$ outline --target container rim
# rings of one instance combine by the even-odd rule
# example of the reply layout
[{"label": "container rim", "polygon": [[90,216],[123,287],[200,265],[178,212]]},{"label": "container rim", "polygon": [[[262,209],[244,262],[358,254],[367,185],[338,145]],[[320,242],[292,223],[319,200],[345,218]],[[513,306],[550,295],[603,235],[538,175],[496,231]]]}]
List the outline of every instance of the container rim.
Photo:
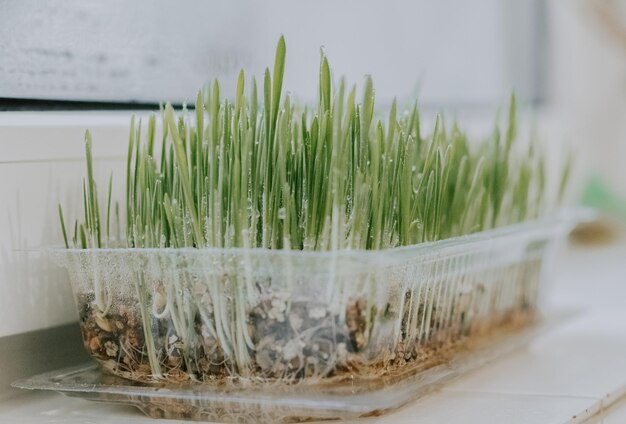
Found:
[{"label": "container rim", "polygon": [[396,256],[426,252],[433,253],[446,249],[472,244],[490,242],[496,239],[512,236],[527,238],[542,234],[548,234],[558,231],[568,231],[576,225],[583,222],[587,222],[597,217],[597,213],[591,208],[562,208],[546,216],[536,219],[487,230],[440,240],[376,250],[354,249],[347,249],[316,251],[257,248],[230,247],[226,248],[207,247],[197,248],[193,247],[175,248],[137,248],[123,247],[87,248],[87,249],[59,246],[46,247],[40,250],[57,255],[62,254],[113,254],[117,253],[136,254],[170,254],[203,255],[209,254],[289,257],[312,257],[317,258],[358,257],[364,259],[391,255]]}]

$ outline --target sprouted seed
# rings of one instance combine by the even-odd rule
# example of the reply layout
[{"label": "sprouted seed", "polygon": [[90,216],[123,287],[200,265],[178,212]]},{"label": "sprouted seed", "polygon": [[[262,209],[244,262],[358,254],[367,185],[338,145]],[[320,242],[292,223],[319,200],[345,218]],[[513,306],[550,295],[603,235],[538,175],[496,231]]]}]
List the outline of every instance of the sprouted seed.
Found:
[{"label": "sprouted seed", "polygon": [[430,132],[424,130],[417,105],[403,111],[394,100],[385,118],[376,110],[372,78],[368,77],[360,94],[342,79],[333,84],[328,58],[322,53],[319,75],[319,95],[314,108],[295,103],[282,90],[286,51],[283,37],[277,45],[274,69],[266,69],[261,84],[239,72],[234,99],[223,98],[217,80],[198,93],[194,111],[176,112],[169,103],[160,110],[161,131],[153,114],[146,124],[132,118],[127,153],[125,203],[113,202],[111,175],[106,198],[100,199],[94,175],[91,134],[85,133],[87,174],[83,182],[83,217],[68,228],[59,206],[62,236],[71,258],[67,263],[75,289],[85,347],[108,371],[136,380],[223,382],[235,377],[290,383],[305,380],[393,377],[423,370],[448,358],[467,342],[502,329],[515,329],[533,322],[547,234],[513,250],[509,238],[422,262],[418,256],[401,256],[402,264],[386,265],[342,261],[341,255],[368,256],[369,252],[449,238],[529,220],[544,214],[562,198],[571,169],[570,159],[558,183],[556,201],[548,196],[544,155],[536,144],[527,149],[517,144],[516,99],[511,95],[507,124],[479,143],[471,142],[456,123],[448,127],[439,116]]},{"label": "sprouted seed", "polygon": [[[497,124],[491,136],[481,143],[471,143],[455,122],[450,129],[438,117],[430,134],[424,133],[417,105],[400,114],[394,100],[386,119],[379,119],[375,111],[373,81],[367,77],[359,104],[355,85],[348,88],[343,79],[333,86],[327,57],[322,52],[317,103],[315,109],[296,104],[282,90],[286,51],[282,36],[277,46],[274,69],[265,71],[260,98],[254,77],[246,87],[243,69],[238,76],[235,101],[221,98],[218,80],[198,93],[193,117],[177,114],[169,103],[160,111],[164,134],[157,148],[155,115],[148,120],[147,139],[142,141],[142,123],[132,119],[128,147],[126,185],[125,239],[115,241],[130,247],[236,247],[303,250],[383,249],[448,238],[531,219],[546,211],[544,158],[537,146],[521,153],[514,149],[517,132],[515,96],[511,96],[507,126],[502,132]],[[93,167],[91,135],[86,133],[87,178],[84,182],[84,221],[76,225],[80,234],[68,240],[63,214],[59,211],[65,245],[81,248],[100,248],[111,243],[111,179],[106,206],[106,218],[102,219]],[[559,197],[563,194],[570,169],[567,165],[560,182]]]}]

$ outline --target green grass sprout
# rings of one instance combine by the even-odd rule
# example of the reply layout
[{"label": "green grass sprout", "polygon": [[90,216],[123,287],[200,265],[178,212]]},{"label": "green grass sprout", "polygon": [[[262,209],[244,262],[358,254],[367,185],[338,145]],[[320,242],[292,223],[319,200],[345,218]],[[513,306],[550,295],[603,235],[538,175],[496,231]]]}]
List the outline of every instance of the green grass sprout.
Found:
[{"label": "green grass sprout", "polygon": [[[74,238],[68,239],[62,209],[58,207],[65,247],[97,248],[115,246],[158,248],[207,247],[226,248],[235,247],[302,250],[383,249],[443,239],[531,219],[545,211],[545,159],[536,147],[523,152],[517,147],[516,98],[511,96],[506,130],[501,131],[497,124],[491,136],[479,143],[472,143],[455,123],[449,128],[439,116],[431,134],[425,134],[417,105],[403,112],[394,100],[385,119],[378,117],[373,80],[367,76],[359,104],[355,87],[347,89],[344,79],[334,85],[328,59],[322,51],[319,74],[319,99],[313,108],[294,103],[283,91],[286,51],[284,37],[279,38],[273,70],[265,69],[261,94],[253,77],[248,85],[243,71],[238,75],[235,100],[222,99],[218,80],[198,93],[194,114],[176,112],[169,103],[160,111],[164,134],[158,147],[155,115],[148,120],[147,137],[143,138],[141,121],[131,120],[126,171],[125,235],[111,229],[112,175],[109,179],[104,232],[94,174],[91,134],[84,135],[88,171],[83,185],[84,219],[75,225]],[[562,174],[557,196],[562,197],[570,173],[571,159]],[[119,221],[120,214],[117,202],[114,213]]]}]

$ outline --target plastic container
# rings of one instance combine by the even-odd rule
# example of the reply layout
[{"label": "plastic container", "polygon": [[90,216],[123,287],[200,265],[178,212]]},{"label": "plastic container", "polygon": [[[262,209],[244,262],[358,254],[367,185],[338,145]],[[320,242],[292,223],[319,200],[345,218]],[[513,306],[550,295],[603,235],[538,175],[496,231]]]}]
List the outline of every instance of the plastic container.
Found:
[{"label": "plastic container", "polygon": [[343,420],[377,416],[393,411],[438,387],[443,383],[525,345],[538,335],[544,333],[572,316],[571,312],[564,311],[542,319],[539,325],[530,326],[519,331],[503,333],[497,337],[472,345],[472,349],[460,352],[451,360],[418,373],[409,374],[390,384],[382,384],[371,380],[353,385],[346,384],[294,385],[264,385],[262,390],[252,384],[248,387],[236,387],[191,383],[176,385],[169,383],[145,383],[129,380],[109,374],[93,363],[52,371],[14,382],[12,386],[20,388],[55,391],[68,396],[103,402],[120,403],[136,407],[149,416],[157,418],[203,420],[213,422],[238,422],[253,423]]},{"label": "plastic container", "polygon": [[[365,392],[401,384],[463,354],[526,328],[537,321],[541,288],[548,275],[551,255],[576,219],[563,215],[442,241],[379,251],[302,252],[255,249],[72,249],[56,251],[54,256],[67,268],[78,308],[85,348],[108,372],[134,381],[172,387],[179,383],[214,387],[225,393],[283,388],[288,391],[310,386],[341,393]],[[198,418],[188,414],[177,414],[175,401],[164,415],[170,418]],[[263,416],[257,404],[255,416]],[[297,419],[322,418],[304,415]],[[232,416],[250,416],[240,411]],[[282,417],[294,417],[287,410]]]}]

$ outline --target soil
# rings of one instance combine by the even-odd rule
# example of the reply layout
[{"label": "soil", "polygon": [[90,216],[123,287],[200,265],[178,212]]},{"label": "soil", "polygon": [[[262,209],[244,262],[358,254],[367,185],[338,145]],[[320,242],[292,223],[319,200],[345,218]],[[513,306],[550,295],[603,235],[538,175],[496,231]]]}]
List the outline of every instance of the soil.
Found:
[{"label": "soil", "polygon": [[[152,318],[152,332],[158,360],[165,382],[178,382],[199,381],[204,383],[246,385],[256,382],[301,383],[334,384],[344,381],[354,382],[355,378],[367,380],[396,379],[443,363],[460,350],[467,348],[468,342],[481,335],[487,335],[495,329],[524,327],[534,316],[534,311],[526,308],[496,318],[489,322],[475,323],[470,327],[434,331],[425,343],[411,343],[407,338],[408,316],[402,316],[402,333],[394,349],[379,348],[373,358],[368,349],[368,313],[366,300],[361,298],[348,303],[344,316],[332,315],[326,309],[295,301],[289,305],[279,298],[267,298],[248,311],[248,333],[256,349],[247,349],[249,363],[246,369],[241,369],[231,362],[214,334],[198,316],[194,323],[194,339],[186,347],[169,318]],[[144,330],[139,310],[132,302],[119,302],[103,318],[92,309],[93,299],[87,295],[80,299],[80,320],[84,343],[87,351],[111,373],[136,381],[154,382],[145,344]],[[432,314],[431,327],[437,330],[436,314]],[[373,307],[369,316],[377,314]],[[460,311],[462,323],[464,313]]]},{"label": "soil", "polygon": [[[462,359],[465,352],[479,351],[528,326],[533,315],[529,310],[506,315],[490,326],[481,326],[482,333],[463,338],[455,344],[439,344],[435,349],[434,345],[420,349],[420,353],[414,357],[406,355],[403,341],[398,348],[394,360],[363,365],[348,373],[344,367],[338,366],[332,376],[320,379],[313,379],[315,385],[297,384],[279,384],[267,387],[267,380],[261,381],[263,389],[267,395],[280,397],[283,392],[306,394],[312,391],[338,397],[381,389],[399,383],[415,384],[409,377],[432,368],[436,374],[436,366],[448,363],[453,357]],[[262,402],[254,403],[241,403],[228,397],[218,399],[211,397],[178,398],[139,395],[131,398],[132,403],[148,415],[155,418],[178,419],[218,422],[252,422],[256,423],[275,422],[287,423],[334,420],[354,419],[360,417],[370,417],[382,415],[391,410],[385,409],[374,409],[361,415],[345,410],[308,409],[291,405],[280,405]],[[251,390],[254,394],[259,387],[249,386],[243,387],[231,378],[216,379],[218,386],[204,386],[197,392],[198,386],[193,383],[181,384],[196,393],[216,390],[223,394],[230,391]],[[172,382],[138,382],[120,383],[118,376],[111,375],[104,378],[111,385],[145,385],[172,388]],[[364,302],[355,302],[347,308],[346,319],[346,327],[348,327],[348,315],[363,310]],[[425,392],[419,392],[418,397],[427,393],[433,388],[427,388]],[[119,374],[120,368],[113,368],[113,373]],[[111,400],[106,396],[102,396],[101,401]],[[133,371],[131,375],[135,378],[137,374]],[[224,384],[228,382],[236,383],[232,385]],[[356,316],[364,317],[360,312]],[[350,355],[357,356],[362,355],[356,353]],[[362,318],[355,321],[360,322]]]}]

